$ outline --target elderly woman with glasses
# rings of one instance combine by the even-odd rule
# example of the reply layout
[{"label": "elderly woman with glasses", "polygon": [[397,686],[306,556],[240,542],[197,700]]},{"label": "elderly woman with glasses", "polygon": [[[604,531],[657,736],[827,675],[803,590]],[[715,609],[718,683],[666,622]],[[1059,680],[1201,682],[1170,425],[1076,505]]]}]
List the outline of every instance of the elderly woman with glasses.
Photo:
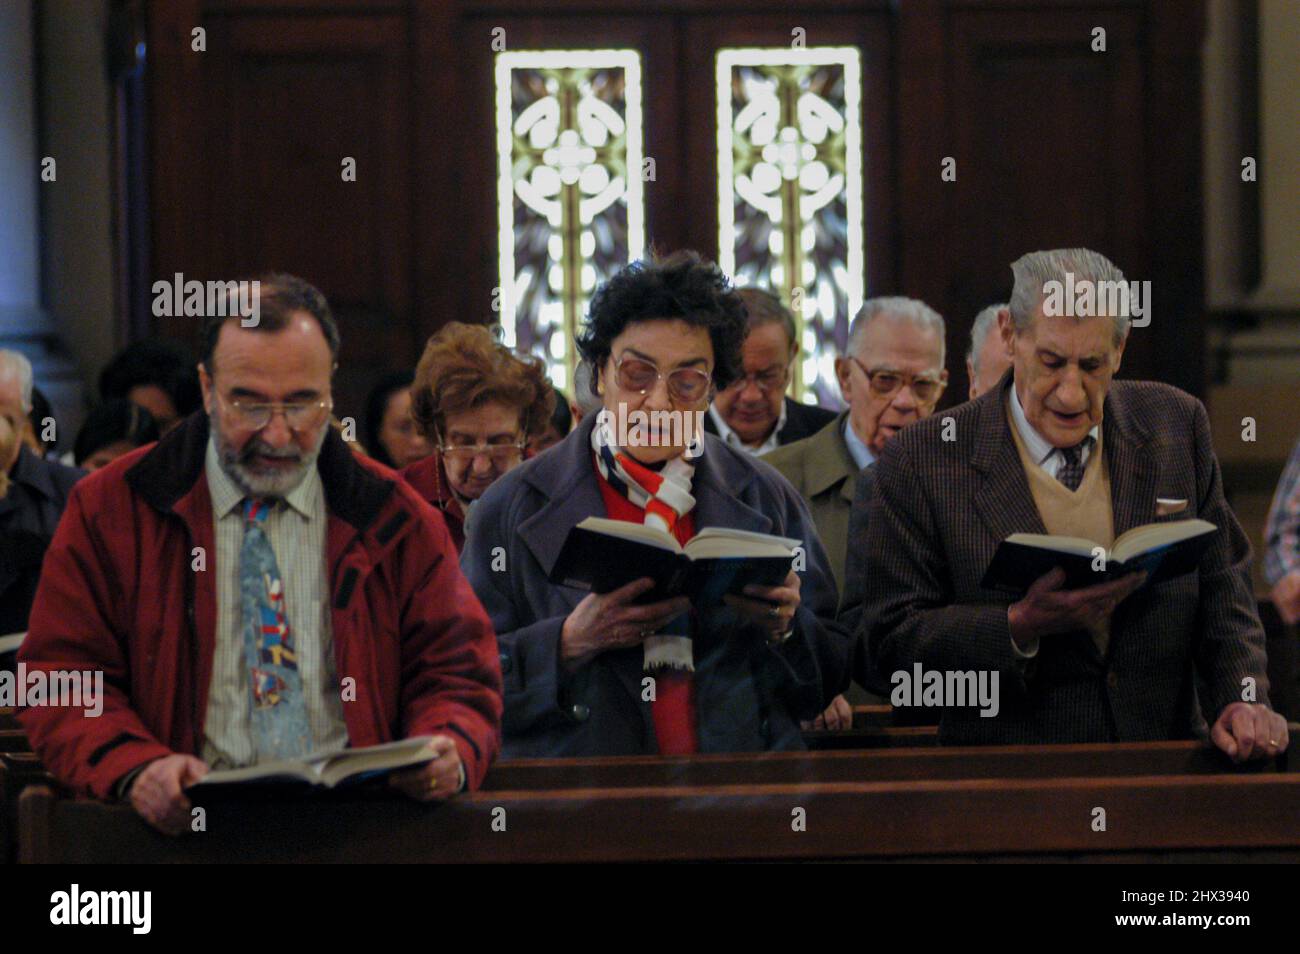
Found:
[{"label": "elderly woman with glasses", "polygon": [[530,435],[539,434],[549,423],[555,394],[539,359],[518,355],[496,342],[487,326],[451,322],[430,339],[417,368],[412,389],[411,413],[418,428],[434,446],[436,452],[401,471],[413,488],[442,513],[458,552],[464,545],[466,516],[471,505],[499,478],[523,462]]},{"label": "elderly woman with glasses", "polygon": [[[816,716],[847,680],[848,638],[824,620],[835,616],[836,588],[806,506],[788,482],[768,466],[702,430],[701,420],[712,396],[742,374],[741,348],[746,326],[744,304],[715,265],[683,251],[668,258],[631,264],[596,292],[578,347],[602,406],[555,447],[502,478],[479,500],[461,565],[492,619],[498,638],[504,682],[503,754],[508,757],[755,751],[803,748],[799,722]],[[671,532],[681,544],[707,527],[725,527],[799,539],[802,551],[783,583],[708,603],[683,597],[645,602],[652,581],[642,578],[606,594],[587,593],[547,581],[570,529],[590,515],[643,523]]]}]

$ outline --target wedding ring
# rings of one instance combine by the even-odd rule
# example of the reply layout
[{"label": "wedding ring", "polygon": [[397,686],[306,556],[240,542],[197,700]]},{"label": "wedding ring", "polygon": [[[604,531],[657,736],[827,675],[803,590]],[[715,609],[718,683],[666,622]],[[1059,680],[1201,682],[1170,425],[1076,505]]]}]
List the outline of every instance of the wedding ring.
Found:
[{"label": "wedding ring", "polygon": [[429,780],[428,790],[431,792],[435,792],[438,787],[438,780],[436,776]]},{"label": "wedding ring", "polygon": [[1269,745],[1275,746],[1279,745],[1278,744],[1277,740],[1270,739],[1269,741]]}]

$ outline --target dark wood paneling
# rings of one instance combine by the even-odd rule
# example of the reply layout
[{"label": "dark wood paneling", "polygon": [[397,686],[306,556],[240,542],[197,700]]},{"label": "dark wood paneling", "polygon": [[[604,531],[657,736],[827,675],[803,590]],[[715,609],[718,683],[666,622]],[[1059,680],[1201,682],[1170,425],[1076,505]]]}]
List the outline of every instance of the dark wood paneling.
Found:
[{"label": "dark wood paneling", "polygon": [[[657,180],[646,187],[649,238],[665,250],[688,245],[716,255],[713,55],[719,45],[789,43],[792,26],[805,27],[810,43],[856,43],[863,51],[868,294],[909,294],[934,304],[949,321],[950,404],[965,398],[963,356],[974,312],[1010,291],[1009,261],[1034,248],[1088,244],[1114,259],[1130,278],[1153,281],[1156,311],[1151,327],[1135,330],[1123,373],[1202,391],[1203,297],[1201,266],[1199,50],[1204,24],[1202,3],[1173,0],[1058,0],[1030,5],[1010,0],[779,4],[758,2],[556,0],[543,6],[518,0],[418,3],[400,0],[179,0],[149,6],[153,275],[206,277],[273,267],[293,270],[322,285],[344,320],[339,404],[355,414],[360,396],[380,368],[413,364],[426,337],[450,319],[488,321],[497,278],[491,29],[505,26],[509,48],[633,46],[644,53],[646,152],[657,159]],[[358,183],[341,183],[338,163],[345,154],[358,158]],[[193,25],[209,29],[207,53],[189,50]],[[1107,28],[1107,52],[1090,50],[1092,27]],[[941,182],[940,161],[957,159],[957,182]],[[193,329],[170,323],[167,333],[189,335]]]},{"label": "dark wood paneling", "polygon": [[[1082,245],[1105,253],[1133,279],[1151,278],[1142,229],[1132,227],[1144,220],[1143,102],[1133,94],[1141,88],[1141,8],[1061,10],[1051,16],[1028,17],[1021,11],[985,7],[931,12],[942,24],[929,23],[928,42],[938,45],[945,122],[940,130],[925,133],[927,153],[914,155],[921,169],[912,179],[911,209],[928,206],[923,235],[908,236],[909,216],[903,216],[908,279],[932,267],[924,254],[924,240],[938,238],[940,274],[924,280],[949,322],[950,401],[965,400],[964,354],[972,321],[980,307],[1008,298],[1011,286],[1009,263],[1030,250]],[[1150,368],[1150,335],[1136,330],[1126,356],[1126,371],[1143,377]],[[945,155],[956,160],[956,182],[941,181],[939,163]],[[1091,50],[1092,28],[1106,29],[1106,53]],[[940,95],[932,78],[926,86],[931,97]]]},{"label": "dark wood paneling", "polygon": [[1145,238],[1149,247],[1149,276],[1153,289],[1153,314],[1147,337],[1150,345],[1148,365],[1130,369],[1129,377],[1143,376],[1165,381],[1203,397],[1207,383],[1205,373],[1205,295],[1203,229],[1201,51],[1205,33],[1205,4],[1180,0],[1149,0],[1147,28],[1142,56],[1147,71],[1140,90],[1146,113],[1144,183],[1147,190],[1145,213],[1134,230]]},{"label": "dark wood paneling", "polygon": [[[342,408],[359,408],[367,380],[395,363],[414,364],[415,342],[411,306],[411,103],[407,21],[401,15],[209,17],[209,71],[205,77],[212,110],[208,141],[208,216],[202,221],[209,248],[206,259],[218,275],[245,275],[279,269],[305,277],[324,291],[335,310],[343,339],[336,399]],[[343,181],[341,164],[346,156],[356,160],[356,181]]]},{"label": "dark wood paneling", "polygon": [[[165,153],[183,141],[188,187],[169,191],[175,204],[159,210],[158,247],[175,266],[155,273],[164,278],[176,270],[198,279],[239,277],[274,270],[295,273],[318,285],[332,302],[343,338],[335,403],[346,413],[357,413],[369,382],[389,367],[415,363],[417,340],[412,311],[413,246],[410,27],[403,12],[368,12],[364,15],[322,14],[316,9],[266,15],[245,3],[238,12],[206,11],[198,22],[207,32],[207,51],[193,53],[182,14],[173,14],[170,35],[183,37],[183,47],[158,63],[186,69],[186,102],[176,103]],[[342,181],[343,157],[356,159],[356,182]]]}]

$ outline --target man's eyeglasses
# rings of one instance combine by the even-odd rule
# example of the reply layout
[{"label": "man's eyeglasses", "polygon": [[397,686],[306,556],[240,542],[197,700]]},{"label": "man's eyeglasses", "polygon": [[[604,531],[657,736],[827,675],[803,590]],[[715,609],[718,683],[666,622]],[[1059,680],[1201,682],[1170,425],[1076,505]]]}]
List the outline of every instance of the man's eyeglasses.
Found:
[{"label": "man's eyeglasses", "polygon": [[684,403],[694,403],[702,400],[707,396],[711,382],[711,375],[697,368],[679,368],[665,375],[653,364],[637,357],[625,356],[615,363],[615,379],[620,388],[645,395],[655,387],[661,378],[666,378],[668,391],[674,400]]},{"label": "man's eyeglasses", "polygon": [[282,403],[278,402],[260,403],[246,401],[239,399],[226,400],[217,395],[218,400],[228,410],[233,423],[244,429],[260,430],[268,426],[277,411],[283,413],[287,427],[296,432],[306,431],[319,426],[332,410],[332,399],[306,402]]},{"label": "man's eyeglasses", "polygon": [[438,452],[447,459],[463,462],[468,462],[481,455],[487,456],[495,466],[503,466],[512,464],[521,458],[527,445],[526,439],[508,443],[477,445],[447,445],[439,438],[437,446]]},{"label": "man's eyeglasses", "polygon": [[918,403],[927,406],[937,402],[945,389],[946,385],[937,379],[901,374],[894,371],[882,369],[872,372],[855,357],[849,356],[868,379],[872,392],[881,397],[890,397],[895,394],[905,385],[909,385]]},{"label": "man's eyeglasses", "polygon": [[763,371],[745,375],[739,378],[731,384],[728,390],[738,390],[746,386],[750,381],[764,393],[770,393],[775,390],[784,390],[788,382],[789,374],[789,366],[768,368]]}]

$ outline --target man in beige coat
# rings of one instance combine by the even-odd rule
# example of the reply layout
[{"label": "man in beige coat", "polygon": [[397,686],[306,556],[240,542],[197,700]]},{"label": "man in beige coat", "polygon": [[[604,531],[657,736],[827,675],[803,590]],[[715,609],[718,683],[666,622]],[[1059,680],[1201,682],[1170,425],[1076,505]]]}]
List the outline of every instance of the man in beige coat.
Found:
[{"label": "man in beige coat", "polygon": [[[843,607],[846,588],[846,564],[850,519],[857,476],[871,466],[887,442],[905,426],[931,415],[946,385],[944,320],[937,312],[918,300],[901,297],[884,297],[867,300],[851,325],[846,355],[836,359],[836,374],[848,409],[812,436],[774,450],[763,458],[785,476],[808,502],[819,535],[829,557]],[[825,720],[833,728],[841,722],[833,713],[847,714],[847,705],[833,705]],[[850,697],[853,702],[870,701],[867,695],[851,690]]]},{"label": "man in beige coat", "polygon": [[846,354],[836,359],[836,374],[848,409],[813,435],[770,452],[762,457],[786,477],[809,503],[817,530],[827,551],[842,601],[849,519],[854,493],[854,479],[860,471],[872,465],[887,441],[905,426],[931,415],[946,385],[944,319],[919,300],[897,297],[868,299],[852,322]]}]

